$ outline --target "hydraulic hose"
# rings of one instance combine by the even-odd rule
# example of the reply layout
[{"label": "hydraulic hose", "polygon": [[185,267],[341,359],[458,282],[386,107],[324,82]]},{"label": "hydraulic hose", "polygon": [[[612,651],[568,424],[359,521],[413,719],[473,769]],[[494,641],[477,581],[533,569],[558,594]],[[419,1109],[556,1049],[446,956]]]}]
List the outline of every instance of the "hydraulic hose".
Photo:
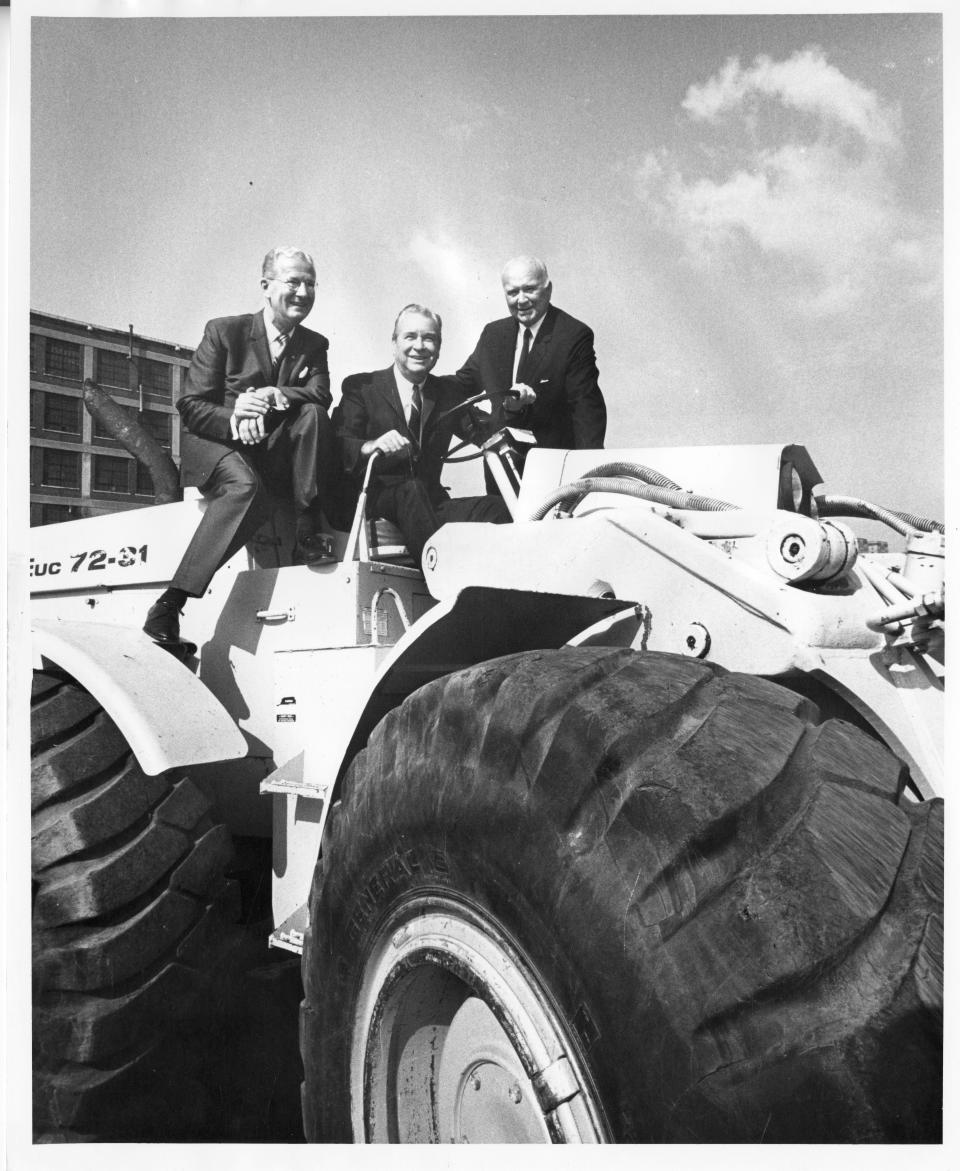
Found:
[{"label": "hydraulic hose", "polygon": [[837,496],[816,496],[815,501],[820,517],[854,516],[879,521],[905,537],[911,536],[914,531],[933,532],[944,533],[943,523],[915,516],[911,514],[890,510],[853,497]]},{"label": "hydraulic hose", "polygon": [[543,519],[557,504],[572,500],[573,506],[589,493],[602,492],[626,495],[676,508],[698,511],[735,511],[737,507],[725,502],[680,491],[664,488],[627,478],[594,477],[581,479],[562,486],[551,494],[530,516],[531,521]]},{"label": "hydraulic hose", "polygon": [[897,510],[889,510],[901,519],[919,531],[924,532],[936,532],[942,534],[946,531],[943,522],[920,517],[916,515]]},{"label": "hydraulic hose", "polygon": [[588,471],[583,478],[604,477],[622,477],[635,478],[656,486],[677,491],[682,491],[682,487],[662,474],[641,464],[625,461],[613,461],[601,465]]}]

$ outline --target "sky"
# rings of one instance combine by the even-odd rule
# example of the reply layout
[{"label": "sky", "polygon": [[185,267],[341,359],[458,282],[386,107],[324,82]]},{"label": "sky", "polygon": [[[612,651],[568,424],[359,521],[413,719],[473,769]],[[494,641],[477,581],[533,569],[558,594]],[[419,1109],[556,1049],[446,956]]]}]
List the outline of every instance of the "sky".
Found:
[{"label": "sky", "polygon": [[316,257],[320,289],[308,324],[328,336],[333,386],[350,373],[389,365],[393,316],[408,301],[426,303],[445,319],[439,373],[452,371],[468,357],[485,322],[505,314],[498,273],[509,256],[533,252],[549,264],[556,304],[592,326],[609,420],[606,447],[796,442],[806,445],[830,490],[943,518],[942,51],[939,14],[904,15],[388,17],[165,19],[34,19],[32,52],[30,306],[35,309],[194,346],[208,318],[258,309],[260,258],[275,243],[298,243]]}]

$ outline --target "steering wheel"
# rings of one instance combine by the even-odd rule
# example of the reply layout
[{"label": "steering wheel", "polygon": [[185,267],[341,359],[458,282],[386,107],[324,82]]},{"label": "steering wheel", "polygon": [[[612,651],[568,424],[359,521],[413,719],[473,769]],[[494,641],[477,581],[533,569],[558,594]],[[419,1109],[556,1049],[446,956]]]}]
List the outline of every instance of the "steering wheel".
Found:
[{"label": "steering wheel", "polygon": [[[477,403],[491,400],[495,397],[507,397],[520,398],[519,392],[510,390],[505,392],[491,391],[484,391],[465,400],[456,406],[443,412],[434,419],[436,423],[452,415],[457,414]],[[441,462],[445,464],[450,463],[468,462],[482,457],[484,453],[478,449],[466,455],[456,456],[457,452],[472,444],[473,440],[462,440],[450,449],[444,456]]]}]

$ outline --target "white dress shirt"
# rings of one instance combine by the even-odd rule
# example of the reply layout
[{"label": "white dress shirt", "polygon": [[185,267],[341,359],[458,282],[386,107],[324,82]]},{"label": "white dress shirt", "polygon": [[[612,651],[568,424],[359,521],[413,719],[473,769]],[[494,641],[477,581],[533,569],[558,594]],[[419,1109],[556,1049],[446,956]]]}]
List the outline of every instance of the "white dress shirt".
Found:
[{"label": "white dress shirt", "polygon": [[518,323],[518,330],[512,370],[512,381],[515,385],[517,381],[517,375],[523,344],[523,340],[525,329],[529,328],[531,332],[530,349],[532,350],[537,334],[545,318],[545,314],[539,318],[537,322],[529,326],[523,326]]},{"label": "white dress shirt", "polygon": [[395,381],[403,410],[405,421],[409,424],[413,403],[413,390],[415,385],[420,387],[422,404],[422,393],[423,383],[416,384],[412,383],[403,375],[396,363],[394,363],[394,371]]}]

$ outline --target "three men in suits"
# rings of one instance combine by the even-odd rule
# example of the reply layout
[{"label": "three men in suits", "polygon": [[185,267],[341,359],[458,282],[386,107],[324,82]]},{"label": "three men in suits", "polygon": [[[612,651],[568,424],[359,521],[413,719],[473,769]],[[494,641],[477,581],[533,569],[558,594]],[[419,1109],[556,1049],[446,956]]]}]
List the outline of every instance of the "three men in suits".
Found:
[{"label": "three men in suits", "polygon": [[470,422],[454,410],[464,399],[453,379],[439,379],[430,374],[440,354],[442,324],[439,315],[420,305],[410,303],[399,312],[393,331],[394,364],[384,370],[350,376],[343,382],[343,397],[337,411],[337,433],[346,474],[362,479],[368,458],[377,453],[368,496],[368,516],[382,516],[400,527],[411,553],[419,563],[426,541],[444,523],[455,521],[509,522],[511,516],[501,498],[486,496],[452,499],[440,483],[442,463],[455,431],[469,430]]},{"label": "three men in suits", "polygon": [[209,503],[169,587],[148,612],[144,631],[161,644],[179,644],[179,616],[187,597],[203,595],[217,569],[247,542],[270,510],[270,493],[293,500],[297,518],[297,560],[308,563],[332,559],[332,543],[323,531],[323,488],[335,469],[333,434],[327,411],[331,403],[326,338],[301,324],[315,304],[316,271],[312,258],[299,248],[283,247],[272,249],[263,260],[261,284],[265,304],[262,312],[214,319],[208,322],[187,374],[186,391],[177,405],[184,424],[181,447],[181,479],[185,486],[198,486]]},{"label": "three men in suits", "polygon": [[466,398],[486,390],[501,396],[513,387],[533,392],[518,400],[502,397],[494,398],[493,428],[512,424],[532,431],[540,446],[567,449],[602,448],[606,429],[606,408],[599,385],[593,334],[589,327],[551,304],[552,287],[545,263],[535,257],[519,256],[507,262],[500,277],[510,316],[485,325],[474,351],[455,376]]}]

